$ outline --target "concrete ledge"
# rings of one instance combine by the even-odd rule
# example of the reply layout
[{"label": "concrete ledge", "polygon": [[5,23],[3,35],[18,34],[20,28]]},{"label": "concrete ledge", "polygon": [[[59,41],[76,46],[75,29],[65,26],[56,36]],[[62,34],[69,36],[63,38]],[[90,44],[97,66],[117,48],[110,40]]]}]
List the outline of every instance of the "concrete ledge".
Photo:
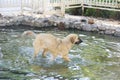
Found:
[{"label": "concrete ledge", "polygon": [[61,17],[54,15],[47,17],[41,18],[30,16],[21,15],[17,16],[0,16],[0,27],[8,26],[12,26],[25,25],[35,27],[48,27],[55,26],[60,29],[62,30],[65,29],[72,28],[85,31],[97,32],[101,34],[105,34],[117,36],[120,36],[120,25],[119,21],[117,22],[118,21],[114,22],[115,21],[101,20],[97,19],[88,17],[78,16],[65,15],[65,17]]}]

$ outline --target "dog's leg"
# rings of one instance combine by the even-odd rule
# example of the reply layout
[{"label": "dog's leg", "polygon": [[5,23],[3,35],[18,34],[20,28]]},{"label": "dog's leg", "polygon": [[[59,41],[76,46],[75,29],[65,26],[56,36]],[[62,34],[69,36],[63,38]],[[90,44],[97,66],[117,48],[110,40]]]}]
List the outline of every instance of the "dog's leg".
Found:
[{"label": "dog's leg", "polygon": [[39,48],[34,48],[34,58],[37,56],[40,50]]},{"label": "dog's leg", "polygon": [[68,54],[64,54],[66,55],[62,55],[62,57],[64,60],[69,62],[70,61],[71,61],[68,56]]},{"label": "dog's leg", "polygon": [[68,58],[70,57],[63,57],[64,60],[70,62],[68,61],[72,61]]},{"label": "dog's leg", "polygon": [[34,51],[34,59],[36,57],[40,50],[41,49],[37,41],[37,39],[35,39],[33,43]]},{"label": "dog's leg", "polygon": [[46,54],[48,50],[46,49],[44,49],[42,53],[42,57],[46,57]]}]

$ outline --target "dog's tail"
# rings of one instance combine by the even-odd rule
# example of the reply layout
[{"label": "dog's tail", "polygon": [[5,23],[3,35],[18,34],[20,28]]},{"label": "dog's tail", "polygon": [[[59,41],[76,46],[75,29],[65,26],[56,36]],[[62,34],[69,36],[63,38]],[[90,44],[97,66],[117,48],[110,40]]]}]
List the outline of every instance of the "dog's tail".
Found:
[{"label": "dog's tail", "polygon": [[37,37],[36,36],[36,35],[33,31],[27,30],[29,31],[25,31],[22,33],[22,37],[25,36]]}]

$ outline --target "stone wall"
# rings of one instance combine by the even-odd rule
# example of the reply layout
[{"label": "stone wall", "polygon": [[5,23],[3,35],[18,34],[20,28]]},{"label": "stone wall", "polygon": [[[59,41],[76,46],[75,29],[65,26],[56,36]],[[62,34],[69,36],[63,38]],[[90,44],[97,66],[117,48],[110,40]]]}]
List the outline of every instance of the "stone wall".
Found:
[{"label": "stone wall", "polygon": [[109,23],[105,21],[99,20],[92,18],[85,17],[81,16],[77,17],[73,16],[68,15],[70,16],[60,17],[55,15],[43,18],[39,18],[30,16],[25,16],[21,15],[23,16],[0,16],[0,27],[8,26],[12,26],[25,25],[35,27],[48,27],[55,26],[60,29],[62,30],[65,29],[72,28],[85,31],[97,32],[103,34],[113,35],[116,36],[120,36],[120,26],[119,24],[115,24]]}]

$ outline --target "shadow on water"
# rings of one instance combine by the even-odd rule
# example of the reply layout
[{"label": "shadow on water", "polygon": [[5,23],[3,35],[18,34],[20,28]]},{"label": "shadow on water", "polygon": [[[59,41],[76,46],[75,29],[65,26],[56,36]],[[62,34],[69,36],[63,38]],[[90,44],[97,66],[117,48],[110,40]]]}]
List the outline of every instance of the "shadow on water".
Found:
[{"label": "shadow on water", "polygon": [[43,58],[41,54],[38,55],[37,58],[33,59],[33,55],[34,51],[32,44],[32,43],[34,39],[32,38],[24,37],[20,37],[20,36],[25,29],[0,29],[0,79],[21,80],[39,79],[42,80],[119,80],[120,71],[119,66],[120,68],[120,38],[118,37],[109,36],[105,35],[101,35],[94,33],[89,33],[76,30],[68,30],[64,31],[52,30],[43,30],[45,29],[37,30],[33,29],[34,32],[39,33],[50,33],[60,38],[62,38],[71,33],[75,33],[79,35],[82,39],[83,41],[84,42],[79,45],[75,45],[70,51],[69,56],[71,60],[71,62],[66,62],[59,56],[53,61],[51,61],[52,55],[48,53],[46,58]]}]

